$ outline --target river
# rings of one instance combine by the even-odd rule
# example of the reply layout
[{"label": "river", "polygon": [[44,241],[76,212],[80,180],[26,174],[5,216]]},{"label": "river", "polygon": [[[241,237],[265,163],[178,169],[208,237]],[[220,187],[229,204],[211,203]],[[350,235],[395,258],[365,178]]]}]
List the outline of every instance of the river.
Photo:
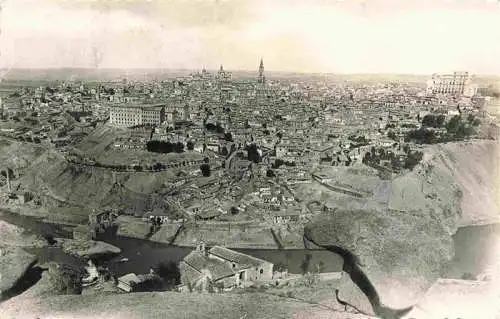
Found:
[{"label": "river", "polygon": [[[95,260],[97,264],[106,264],[115,275],[119,276],[133,272],[137,274],[148,273],[151,267],[155,267],[161,263],[173,262],[178,263],[195,248],[189,247],[184,247],[154,242],[148,240],[108,235],[101,235],[97,239],[118,247],[122,250],[120,254],[112,258],[103,258],[99,260]],[[333,272],[342,270],[343,261],[342,257],[324,250],[318,250],[297,249],[289,250],[255,249],[234,249],[241,252],[276,264],[280,263],[284,265],[290,273],[302,273],[304,265],[308,271],[316,270],[319,265],[321,272]],[[53,225],[36,218],[3,211],[0,218],[8,222],[24,228],[26,232],[46,236],[52,234],[56,237],[71,238],[72,234],[65,226]],[[67,263],[78,266],[86,266],[82,260],[65,254],[60,248],[51,247],[30,250],[38,255],[41,264],[48,261],[54,261],[62,263]],[[126,262],[120,261],[127,258]]]},{"label": "river", "polygon": [[[110,259],[96,260],[100,264],[105,263],[118,276],[133,272],[138,274],[149,272],[150,268],[166,262],[179,262],[192,251],[193,247],[182,247],[140,239],[106,235],[98,239],[120,248],[122,252],[117,256]],[[455,256],[446,269],[444,276],[450,278],[460,278],[465,274],[476,276],[481,273],[492,259],[493,249],[489,249],[499,244],[500,224],[461,227],[454,236]],[[271,262],[275,264],[282,263],[290,273],[301,273],[303,266],[307,263],[309,271],[315,269],[321,264],[321,272],[341,271],[343,262],[342,257],[325,250],[313,250],[301,249],[287,250],[255,249],[234,249],[236,250]],[[0,213],[0,218],[8,222],[22,227],[29,233],[35,233],[41,235],[53,234],[57,237],[71,238],[71,232],[64,226],[49,224],[30,216],[24,216],[4,211]],[[41,263],[49,260],[84,266],[86,264],[80,260],[64,253],[58,248],[46,247],[41,249],[34,250],[39,257]],[[122,262],[123,258],[128,260]]]}]

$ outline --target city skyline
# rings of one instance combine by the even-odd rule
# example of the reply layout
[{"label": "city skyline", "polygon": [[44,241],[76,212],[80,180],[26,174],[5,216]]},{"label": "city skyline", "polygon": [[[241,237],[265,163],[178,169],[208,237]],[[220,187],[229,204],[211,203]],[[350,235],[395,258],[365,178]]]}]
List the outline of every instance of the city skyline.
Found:
[{"label": "city skyline", "polygon": [[409,1],[404,4],[389,0],[351,1],[314,1],[310,4],[303,1],[274,1],[270,3],[259,1],[200,1],[190,5],[182,1],[156,2],[137,1],[131,2],[80,1],[75,3],[53,0],[38,0],[35,8],[32,0],[3,2],[0,41],[0,68],[43,68],[166,69],[198,70],[204,67],[215,71],[221,63],[228,70],[257,71],[261,56],[266,66],[266,73],[279,72],[351,74],[412,74],[425,75],[440,72],[466,71],[482,75],[500,75],[500,65],[495,61],[500,54],[500,5],[493,1],[464,1],[459,3],[452,1]]}]

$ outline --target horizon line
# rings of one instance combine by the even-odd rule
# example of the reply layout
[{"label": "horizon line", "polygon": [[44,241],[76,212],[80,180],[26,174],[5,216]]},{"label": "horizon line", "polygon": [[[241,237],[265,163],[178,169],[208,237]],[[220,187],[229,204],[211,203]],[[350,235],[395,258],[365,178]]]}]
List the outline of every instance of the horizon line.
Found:
[{"label": "horizon line", "polygon": [[[219,68],[165,68],[143,67],[132,67],[128,68],[120,67],[46,67],[8,67],[10,68],[2,67],[0,70],[7,70],[11,71],[20,70],[44,70],[48,71],[67,70],[89,70],[93,71],[106,70],[138,71],[145,70],[155,70],[159,72],[172,71],[200,72],[204,69],[208,71],[217,72]],[[462,70],[453,70],[440,72],[426,73],[413,73],[381,72],[335,72],[303,71],[281,70],[266,70],[265,73],[299,74],[306,75],[332,75],[339,76],[348,75],[352,76],[359,75],[384,76],[394,75],[401,76],[430,76],[435,73],[440,74],[444,74],[456,72],[462,72]],[[484,74],[471,72],[469,71],[470,74],[477,77],[496,77],[500,78],[500,74]],[[254,72],[258,75],[258,70],[242,69],[224,69],[224,71],[231,72]]]}]

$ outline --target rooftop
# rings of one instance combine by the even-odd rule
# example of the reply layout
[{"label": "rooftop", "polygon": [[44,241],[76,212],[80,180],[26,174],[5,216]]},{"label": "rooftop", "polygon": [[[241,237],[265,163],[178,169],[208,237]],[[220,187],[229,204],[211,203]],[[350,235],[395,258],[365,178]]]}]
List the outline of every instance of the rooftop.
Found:
[{"label": "rooftop", "polygon": [[235,263],[241,268],[245,266],[258,266],[265,262],[264,260],[251,256],[228,249],[224,247],[218,246],[213,246],[209,251],[209,253],[216,256]]}]

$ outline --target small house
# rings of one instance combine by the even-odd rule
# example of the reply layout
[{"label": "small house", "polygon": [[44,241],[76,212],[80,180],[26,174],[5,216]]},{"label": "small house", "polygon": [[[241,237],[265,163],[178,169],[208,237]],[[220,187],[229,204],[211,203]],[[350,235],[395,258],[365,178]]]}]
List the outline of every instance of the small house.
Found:
[{"label": "small house", "polygon": [[254,282],[271,280],[273,276],[273,264],[269,262],[219,246],[215,246],[208,250],[202,242],[196,250],[187,255],[180,264],[179,267],[181,274],[181,281],[184,286],[203,290],[207,288],[207,281],[211,286],[215,286],[225,290],[244,285]]},{"label": "small house", "polygon": [[170,213],[166,211],[159,208],[155,208],[153,211],[149,212],[146,213],[145,216],[147,219],[148,220],[157,222],[164,223],[169,221],[169,215],[171,215]]}]

